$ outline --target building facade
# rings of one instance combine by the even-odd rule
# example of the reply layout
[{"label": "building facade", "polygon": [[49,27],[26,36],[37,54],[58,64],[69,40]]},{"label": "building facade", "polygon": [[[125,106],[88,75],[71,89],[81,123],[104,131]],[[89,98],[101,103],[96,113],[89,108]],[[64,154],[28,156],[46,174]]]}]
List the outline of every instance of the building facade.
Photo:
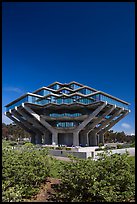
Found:
[{"label": "building facade", "polygon": [[55,82],[46,87],[43,87],[37,90],[32,93],[27,93],[10,103],[6,105],[6,110],[5,115],[17,124],[19,125],[31,134],[31,142],[35,144],[51,144],[72,146],[95,146],[100,143],[104,143],[104,133],[114,126],[118,122],[123,118],[130,112],[129,107],[129,103],[103,92],[95,89],[73,81],[73,82],[63,84],[58,82]]}]

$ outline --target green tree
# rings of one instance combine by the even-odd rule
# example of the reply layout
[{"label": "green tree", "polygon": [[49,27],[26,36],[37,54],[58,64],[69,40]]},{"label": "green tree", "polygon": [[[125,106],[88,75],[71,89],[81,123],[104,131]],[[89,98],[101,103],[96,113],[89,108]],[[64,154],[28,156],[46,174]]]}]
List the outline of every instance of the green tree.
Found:
[{"label": "green tree", "polygon": [[2,128],[2,138],[7,139],[8,139],[9,132],[7,127],[5,126],[3,127]]}]

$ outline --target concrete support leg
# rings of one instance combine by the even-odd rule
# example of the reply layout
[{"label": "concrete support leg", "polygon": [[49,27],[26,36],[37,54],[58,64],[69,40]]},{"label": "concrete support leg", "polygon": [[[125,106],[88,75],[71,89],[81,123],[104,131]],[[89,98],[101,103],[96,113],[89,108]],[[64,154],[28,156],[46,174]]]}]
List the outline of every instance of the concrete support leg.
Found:
[{"label": "concrete support leg", "polygon": [[111,121],[109,125],[101,131],[100,130],[99,134],[105,134],[105,132],[106,132],[111,128],[120,120],[127,115],[129,111],[127,111],[124,113],[116,119]]},{"label": "concrete support leg", "polygon": [[36,144],[35,135],[33,134],[31,134],[31,143]]},{"label": "concrete support leg", "polygon": [[91,114],[79,125],[75,128],[75,132],[79,132],[85,128],[88,124],[89,123],[93,120],[96,116],[107,104],[107,102],[104,102],[103,104],[99,106],[96,110],[91,113],[93,114]]},{"label": "concrete support leg", "polygon": [[75,146],[79,146],[79,133],[78,132],[74,132],[73,135],[73,145]]},{"label": "concrete support leg", "polygon": [[47,144],[47,140],[46,135],[47,137],[46,132],[43,137],[43,144]]},{"label": "concrete support leg", "polygon": [[53,132],[52,135],[52,145],[55,145],[53,144],[58,145],[58,133],[57,132]]},{"label": "concrete support leg", "polygon": [[[118,116],[123,110],[121,107],[119,110],[115,111],[115,113],[108,119],[107,119],[103,122],[102,123],[95,131],[95,133],[98,133],[104,128],[108,125],[109,127],[110,122],[111,124],[112,119]],[[112,124],[112,126],[113,126],[113,125]]]},{"label": "concrete support leg", "polygon": [[36,134],[35,139],[36,137],[36,144],[42,144],[42,135]]},{"label": "concrete support leg", "polygon": [[89,145],[89,141],[88,132],[86,135],[86,143],[88,147]]},{"label": "concrete support leg", "polygon": [[100,135],[96,134],[97,145],[99,145],[99,136]]}]

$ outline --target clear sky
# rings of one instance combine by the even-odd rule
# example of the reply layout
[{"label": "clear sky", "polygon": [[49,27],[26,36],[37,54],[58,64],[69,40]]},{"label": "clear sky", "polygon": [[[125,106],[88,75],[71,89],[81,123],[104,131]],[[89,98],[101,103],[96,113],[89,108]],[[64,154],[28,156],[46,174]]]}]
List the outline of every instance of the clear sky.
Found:
[{"label": "clear sky", "polygon": [[[67,83],[71,81],[76,81],[107,93],[131,103],[131,113],[112,128],[115,131],[123,131],[130,134],[135,132],[135,55],[135,24],[134,20],[135,16],[135,3],[131,2],[76,2],[50,2],[17,2],[4,2],[2,5],[2,112],[4,113],[5,109],[4,106],[13,100],[27,92],[31,92],[43,86],[46,86],[56,81],[63,83]],[[7,123],[12,122],[2,113],[3,122]]]}]

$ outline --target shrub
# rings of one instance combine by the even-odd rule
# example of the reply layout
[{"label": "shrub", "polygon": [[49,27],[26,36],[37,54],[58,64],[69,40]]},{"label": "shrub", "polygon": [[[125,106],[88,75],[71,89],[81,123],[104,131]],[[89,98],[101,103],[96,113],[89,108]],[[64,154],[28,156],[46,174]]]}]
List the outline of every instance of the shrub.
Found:
[{"label": "shrub", "polygon": [[13,141],[11,141],[10,140],[9,145],[13,146],[17,145],[17,142]]},{"label": "shrub", "polygon": [[99,148],[95,149],[95,151],[100,151],[105,149],[102,148]]},{"label": "shrub", "polygon": [[26,145],[24,144],[29,142],[24,141],[19,141],[18,144],[21,145]]},{"label": "shrub", "polygon": [[2,155],[2,196],[3,202],[13,202],[23,201],[24,198],[28,198],[30,197],[37,192],[41,183],[45,180],[47,176],[49,176],[50,171],[49,164],[49,158],[45,155],[47,155],[47,151],[45,149],[39,150],[35,149],[32,145],[28,144],[24,145],[20,149],[16,150],[16,149],[12,150],[9,145],[4,144],[3,146]]},{"label": "shrub", "polygon": [[89,159],[85,160],[79,159],[73,157],[71,162],[64,164],[63,169],[60,173],[61,177],[61,181],[62,181],[60,185],[54,187],[56,194],[53,196],[55,201],[60,202],[118,202],[125,202],[135,198],[135,165],[130,166],[129,160],[127,154],[119,155],[118,154],[106,155],[109,153],[103,153],[100,158],[96,161]]},{"label": "shrub", "polygon": [[98,144],[99,148],[100,147],[104,145],[101,143]]},{"label": "shrub", "polygon": [[49,149],[54,149],[54,147],[49,147]]},{"label": "shrub", "polygon": [[117,144],[117,149],[119,149],[123,148],[123,145],[119,144]]},{"label": "shrub", "polygon": [[106,150],[116,149],[116,146],[107,146],[103,149]]},{"label": "shrub", "polygon": [[135,143],[134,141],[131,145],[130,143],[130,147],[135,147]]},{"label": "shrub", "polygon": [[63,150],[65,148],[63,147],[56,147],[56,150]]},{"label": "shrub", "polygon": [[34,147],[34,144],[30,143],[31,142],[27,142],[22,146],[30,148],[28,147]]},{"label": "shrub", "polygon": [[68,151],[72,149],[70,147],[66,147],[65,150],[69,150]]}]

